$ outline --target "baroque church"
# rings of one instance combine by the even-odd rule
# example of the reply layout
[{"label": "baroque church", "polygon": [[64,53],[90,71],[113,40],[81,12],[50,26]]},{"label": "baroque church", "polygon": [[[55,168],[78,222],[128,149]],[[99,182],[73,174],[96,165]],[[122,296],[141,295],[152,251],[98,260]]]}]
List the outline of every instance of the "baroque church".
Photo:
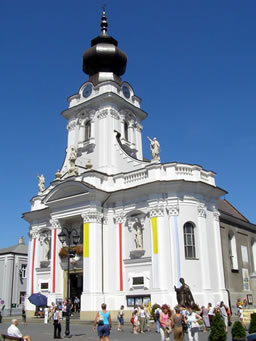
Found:
[{"label": "baroque church", "polygon": [[[48,304],[69,298],[80,297],[81,307],[80,319],[91,319],[104,301],[110,311],[117,311],[122,304],[128,311],[137,303],[166,303],[172,306],[177,304],[175,286],[180,287],[180,277],[190,286],[195,302],[201,305],[210,302],[214,304],[222,300],[228,302],[223,266],[218,201],[226,192],[215,185],[215,173],[204,169],[200,166],[174,162],[160,163],[159,144],[156,138],[149,139],[153,160],[143,159],[142,140],[143,122],[148,116],[141,108],[141,100],[134,91],[131,84],[121,79],[126,70],[127,56],[118,46],[118,42],[107,33],[107,18],[103,10],[100,35],[91,41],[91,46],[83,53],[83,70],[88,76],[88,81],[81,85],[78,92],[68,98],[68,108],[61,113],[67,122],[67,141],[66,156],[62,166],[49,186],[45,188],[43,174],[39,178],[39,193],[31,199],[31,211],[23,214],[23,218],[30,224],[29,259],[27,298],[33,293],[41,292],[48,297]],[[70,258],[70,273],[68,286],[68,247],[69,241],[74,257]],[[35,307],[26,299],[26,311],[33,313]],[[62,243],[59,235],[66,234],[66,241]]]}]

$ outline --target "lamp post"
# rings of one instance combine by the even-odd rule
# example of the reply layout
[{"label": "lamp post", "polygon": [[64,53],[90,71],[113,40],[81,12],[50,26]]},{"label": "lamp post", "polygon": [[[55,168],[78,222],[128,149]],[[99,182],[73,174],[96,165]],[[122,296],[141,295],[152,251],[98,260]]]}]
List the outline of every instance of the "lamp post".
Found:
[{"label": "lamp post", "polygon": [[66,320],[65,337],[69,338],[73,335],[70,335],[70,306],[69,302],[70,298],[70,281],[69,277],[70,267],[70,257],[74,257],[74,254],[70,252],[71,240],[72,238],[73,240],[73,244],[77,245],[79,241],[80,238],[75,229],[69,229],[65,227],[64,226],[58,236],[59,239],[62,244],[66,243],[68,247],[68,259],[67,280],[67,303]]}]

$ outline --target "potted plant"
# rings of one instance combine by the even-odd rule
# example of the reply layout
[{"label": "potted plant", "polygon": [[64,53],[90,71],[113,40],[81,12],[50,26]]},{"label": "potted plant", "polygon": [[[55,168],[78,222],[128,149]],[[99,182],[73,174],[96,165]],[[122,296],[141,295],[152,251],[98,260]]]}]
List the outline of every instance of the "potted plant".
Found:
[{"label": "potted plant", "polygon": [[219,313],[215,313],[217,314],[213,317],[211,325],[211,331],[209,336],[209,340],[212,341],[226,341],[227,336],[225,324]]},{"label": "potted plant", "polygon": [[251,316],[251,318],[249,328],[249,334],[256,333],[256,313],[252,313]]},{"label": "potted plant", "polygon": [[231,330],[232,338],[233,341],[245,341],[246,339],[246,333],[245,329],[240,321],[235,321]]},{"label": "potted plant", "polygon": [[[82,256],[83,254],[83,246],[84,245],[80,244],[75,246],[75,245],[70,247],[70,253],[73,254],[77,254],[78,256]],[[65,246],[61,248],[59,252],[59,256],[64,258],[68,256],[68,248],[69,247]]]}]

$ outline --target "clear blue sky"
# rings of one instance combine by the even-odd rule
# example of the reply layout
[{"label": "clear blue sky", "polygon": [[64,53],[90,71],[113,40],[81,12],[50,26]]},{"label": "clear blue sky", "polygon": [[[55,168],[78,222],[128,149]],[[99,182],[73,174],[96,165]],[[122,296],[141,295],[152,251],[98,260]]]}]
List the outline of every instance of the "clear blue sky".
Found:
[{"label": "clear blue sky", "polygon": [[[119,41],[119,45],[128,55],[127,71],[123,78],[132,85],[137,95],[143,99],[142,107],[149,115],[144,123],[143,138],[145,157],[150,157],[149,145],[146,136],[157,137],[161,145],[161,162],[176,161],[200,165],[217,173],[216,184],[229,192],[226,198],[252,222],[256,223],[255,195],[256,149],[255,125],[256,97],[256,2],[252,0],[209,1],[201,0],[124,1],[108,0],[107,4],[108,32]],[[67,97],[75,93],[88,78],[82,71],[82,55],[84,50],[90,46],[90,40],[99,34],[102,1],[69,0],[41,1],[0,0],[0,21],[1,43],[0,66],[1,101],[1,133],[0,137],[2,156],[1,171],[1,231],[0,248],[15,244],[19,236],[24,235],[27,241],[28,224],[21,219],[21,214],[30,210],[30,200],[38,191],[36,174],[45,174],[47,184],[53,179],[56,171],[62,164],[64,158],[67,138],[66,122],[59,113],[67,107]]]}]

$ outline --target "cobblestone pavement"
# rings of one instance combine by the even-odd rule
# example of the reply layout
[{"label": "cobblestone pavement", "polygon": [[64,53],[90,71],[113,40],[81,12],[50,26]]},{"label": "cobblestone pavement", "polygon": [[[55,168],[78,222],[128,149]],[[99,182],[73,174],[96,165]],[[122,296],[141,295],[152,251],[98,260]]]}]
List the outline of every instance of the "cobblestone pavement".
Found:
[{"label": "cobblestone pavement", "polygon": [[[25,325],[19,324],[19,328],[23,335],[30,335],[33,341],[42,341],[53,340],[53,325],[50,323],[46,325],[44,324],[42,319],[32,322],[28,321]],[[131,340],[146,341],[161,341],[160,335],[154,332],[154,326],[152,326],[151,331],[144,334],[133,335],[131,331],[131,327],[129,325],[125,325],[124,332],[118,332],[116,329],[116,325],[114,325],[111,333],[110,340],[113,341],[126,341]],[[72,341],[76,341],[89,340],[87,341],[99,340],[96,332],[94,332],[92,325],[79,321],[75,321],[72,325],[72,321],[71,319],[70,329],[72,336]],[[6,333],[7,329],[10,325],[10,321],[4,321],[0,325],[0,333]],[[208,340],[208,332],[199,332],[199,341],[204,341]],[[65,334],[65,321],[62,321],[62,338]],[[229,329],[227,340],[230,341],[233,339],[232,338]],[[184,341],[188,341],[188,337],[186,333]],[[173,341],[173,337],[171,334],[170,341]]]}]

